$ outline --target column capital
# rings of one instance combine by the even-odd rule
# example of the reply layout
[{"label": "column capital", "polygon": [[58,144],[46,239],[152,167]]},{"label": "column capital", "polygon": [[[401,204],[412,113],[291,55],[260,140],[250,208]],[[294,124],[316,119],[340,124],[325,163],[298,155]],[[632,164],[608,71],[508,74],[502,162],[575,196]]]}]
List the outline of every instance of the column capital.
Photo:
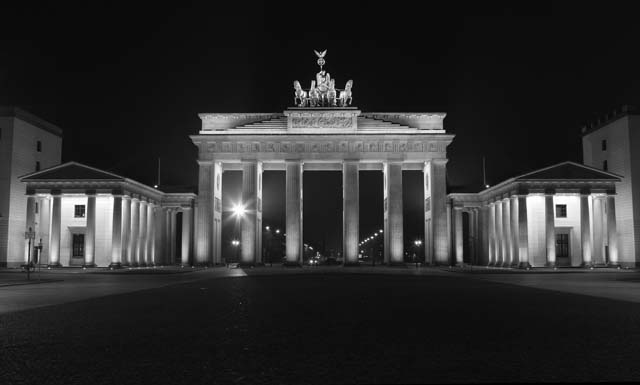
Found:
[{"label": "column capital", "polygon": [[446,158],[434,158],[427,161],[425,162],[433,163],[434,165],[438,165],[443,166],[447,164],[449,160]]},{"label": "column capital", "polygon": [[556,194],[556,189],[554,188],[545,188],[544,191],[544,195],[547,196],[552,196]]}]

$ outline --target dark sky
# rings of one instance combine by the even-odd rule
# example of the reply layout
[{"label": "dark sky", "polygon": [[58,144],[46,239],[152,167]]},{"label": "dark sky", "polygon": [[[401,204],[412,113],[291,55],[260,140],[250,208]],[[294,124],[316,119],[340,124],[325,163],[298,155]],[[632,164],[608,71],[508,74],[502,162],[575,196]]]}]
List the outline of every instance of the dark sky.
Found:
[{"label": "dark sky", "polygon": [[[198,112],[267,112],[284,110],[292,101],[292,79],[307,84],[317,71],[313,49],[328,49],[326,68],[338,82],[354,79],[354,104],[364,111],[446,111],[445,128],[457,136],[449,148],[448,185],[450,191],[478,191],[482,182],[481,158],[486,157],[488,183],[492,184],[523,172],[565,160],[581,161],[579,127],[622,104],[640,104],[640,59],[638,45],[640,30],[630,3],[611,3],[559,5],[544,1],[510,7],[473,5],[460,2],[428,3],[422,7],[395,2],[351,4],[300,2],[278,7],[238,2],[208,2],[207,8],[176,1],[172,8],[93,2],[75,6],[59,4],[3,6],[4,19],[0,26],[0,104],[18,105],[59,125],[64,131],[63,161],[76,160],[128,176],[150,185],[155,182],[157,157],[162,157],[162,182],[166,185],[196,185],[197,179],[196,152],[188,137],[199,129]],[[340,207],[341,177],[328,174],[305,174],[305,215],[323,219],[305,220],[305,236],[329,228],[332,235],[317,235],[308,241],[318,243],[328,236],[338,246],[341,213],[327,216],[334,206]],[[407,240],[421,233],[420,206],[420,176],[405,172]],[[363,177],[363,199],[368,208],[380,206],[381,174]],[[265,211],[266,221],[281,222],[284,212],[277,198]],[[265,175],[265,189],[280,195],[284,176]],[[379,226],[382,217],[362,215],[363,234]],[[232,199],[237,178],[230,174],[225,199]]]}]

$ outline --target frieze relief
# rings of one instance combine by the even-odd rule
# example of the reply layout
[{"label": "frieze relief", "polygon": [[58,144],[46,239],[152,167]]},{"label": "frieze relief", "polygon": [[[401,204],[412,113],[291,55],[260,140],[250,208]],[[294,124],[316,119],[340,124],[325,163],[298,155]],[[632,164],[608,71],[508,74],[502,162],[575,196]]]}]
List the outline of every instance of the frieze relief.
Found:
[{"label": "frieze relief", "polygon": [[305,116],[303,117],[291,117],[291,127],[295,129],[300,128],[349,128],[353,127],[353,117],[327,116]]},{"label": "frieze relief", "polygon": [[398,152],[402,153],[413,152],[446,152],[446,143],[442,142],[402,141],[365,141],[313,142],[294,142],[286,141],[284,142],[226,142],[208,143],[205,148],[207,152],[212,153],[299,153],[327,153],[338,152],[342,153],[353,152]]}]

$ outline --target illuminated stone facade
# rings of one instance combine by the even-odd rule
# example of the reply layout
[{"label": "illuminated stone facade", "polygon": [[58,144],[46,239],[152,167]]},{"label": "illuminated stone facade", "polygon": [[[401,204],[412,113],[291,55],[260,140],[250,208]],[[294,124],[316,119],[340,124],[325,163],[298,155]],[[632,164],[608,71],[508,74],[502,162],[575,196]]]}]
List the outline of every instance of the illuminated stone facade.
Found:
[{"label": "illuminated stone facade", "polygon": [[[75,162],[70,162],[24,176],[21,180],[26,186],[27,202],[25,229],[32,228],[36,234],[35,245],[42,243],[42,250],[38,263],[52,267],[65,266],[105,267],[146,266],[176,264],[190,265],[193,251],[193,214],[196,195],[192,193],[166,193],[124,177]],[[13,265],[26,264],[28,257],[26,250],[23,258],[13,261]],[[181,218],[182,234],[176,234],[178,212]],[[178,239],[181,247],[177,249]]]},{"label": "illuminated stone facade", "polygon": [[427,260],[436,263],[448,263],[448,242],[446,208],[446,149],[455,136],[446,133],[443,124],[445,113],[364,113],[353,107],[311,108],[293,107],[281,113],[250,114],[232,113],[200,114],[202,128],[198,134],[190,137],[199,150],[199,188],[196,215],[196,262],[200,264],[221,264],[221,209],[222,173],[227,170],[239,170],[243,171],[242,200],[248,214],[242,218],[241,253],[240,262],[248,265],[261,263],[261,232],[262,199],[262,174],[263,170],[280,170],[286,173],[286,259],[288,264],[297,265],[302,263],[303,241],[302,214],[303,210],[302,181],[304,173],[321,170],[341,171],[343,175],[343,251],[345,264],[356,264],[358,260],[359,222],[359,170],[380,170],[384,177],[384,232],[385,242],[384,261],[390,264],[403,262],[402,170],[421,170],[424,174],[424,192],[425,247]]},{"label": "illuminated stone facade", "polygon": [[469,264],[507,267],[606,266],[630,266],[619,254],[616,220],[616,185],[621,179],[618,175],[571,162],[565,162],[510,179],[478,193],[470,194],[449,194],[447,209],[451,243],[452,264]]}]

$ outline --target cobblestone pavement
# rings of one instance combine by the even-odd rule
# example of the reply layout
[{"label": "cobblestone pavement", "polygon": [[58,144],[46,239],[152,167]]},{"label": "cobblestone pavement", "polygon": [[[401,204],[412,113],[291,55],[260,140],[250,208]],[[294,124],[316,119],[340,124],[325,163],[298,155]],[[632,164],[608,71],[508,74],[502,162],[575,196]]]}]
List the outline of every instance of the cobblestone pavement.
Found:
[{"label": "cobblestone pavement", "polygon": [[[69,302],[0,314],[0,384],[104,384],[319,383],[356,383],[557,381],[639,381],[640,304],[479,279],[475,275],[453,274],[435,269],[248,269],[219,269],[183,274],[147,276],[80,274],[63,282],[27,286],[52,291],[64,285],[94,292],[89,298],[71,297]],[[101,279],[104,292],[100,295],[88,280]],[[109,291],[114,284],[129,287],[123,291]]]}]

